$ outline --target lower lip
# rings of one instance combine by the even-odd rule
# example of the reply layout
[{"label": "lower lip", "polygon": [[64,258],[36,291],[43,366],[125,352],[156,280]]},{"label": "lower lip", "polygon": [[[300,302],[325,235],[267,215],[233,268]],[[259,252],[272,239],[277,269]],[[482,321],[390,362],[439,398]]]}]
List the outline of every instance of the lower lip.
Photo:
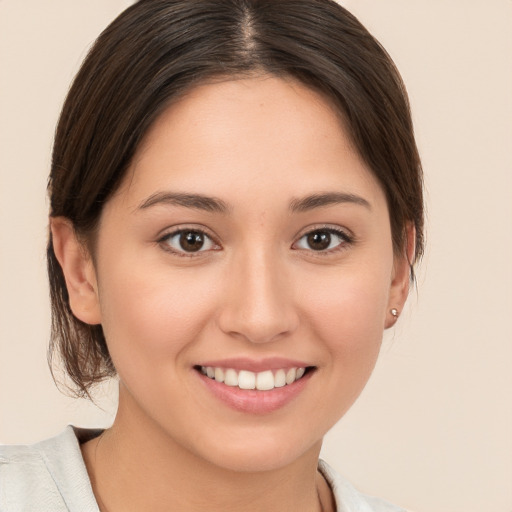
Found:
[{"label": "lower lip", "polygon": [[314,372],[310,370],[302,377],[292,384],[266,391],[252,390],[243,390],[238,387],[232,387],[216,381],[196,371],[199,378],[213,395],[231,408],[241,412],[253,414],[265,414],[273,412],[285,406],[297,397],[305,387]]}]

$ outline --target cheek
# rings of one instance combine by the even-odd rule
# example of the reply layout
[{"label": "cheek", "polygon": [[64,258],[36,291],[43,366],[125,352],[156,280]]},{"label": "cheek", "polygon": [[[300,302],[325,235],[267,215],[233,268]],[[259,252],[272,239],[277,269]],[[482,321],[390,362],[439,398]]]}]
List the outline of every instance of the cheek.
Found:
[{"label": "cheek", "polygon": [[340,364],[347,368],[359,365],[363,368],[373,368],[382,340],[390,283],[390,273],[384,265],[373,265],[351,270],[347,268],[341,269],[333,275],[311,282],[303,307],[303,314],[307,316],[310,324],[319,338],[330,353],[333,364]]},{"label": "cheek", "polygon": [[154,265],[131,265],[119,261],[113,271],[111,266],[108,279],[99,283],[100,300],[103,327],[111,355],[115,365],[121,375],[125,369],[136,367],[138,372],[154,368],[164,363],[169,357],[176,358],[192,345],[208,320],[211,307],[215,302],[213,295],[213,287],[204,285],[203,279],[192,276],[189,269],[182,272],[171,272],[165,268],[160,270]]}]

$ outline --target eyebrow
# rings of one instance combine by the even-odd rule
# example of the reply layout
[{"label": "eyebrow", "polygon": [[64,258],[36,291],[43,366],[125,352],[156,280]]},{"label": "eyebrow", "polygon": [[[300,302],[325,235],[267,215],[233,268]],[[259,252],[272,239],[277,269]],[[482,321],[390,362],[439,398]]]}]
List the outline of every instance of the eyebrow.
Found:
[{"label": "eyebrow", "polygon": [[331,192],[323,193],[313,194],[302,198],[294,199],[290,202],[290,210],[293,212],[305,212],[314,209],[339,204],[350,203],[362,206],[370,210],[372,209],[370,203],[364,198],[354,194],[349,193]]},{"label": "eyebrow", "polygon": [[[231,209],[227,203],[221,199],[200,194],[190,193],[156,192],[149,197],[140,204],[138,209],[146,209],[156,205],[167,205],[178,206],[205,211],[212,213],[228,213]],[[326,193],[318,193],[291,200],[289,207],[292,212],[306,212],[315,209],[340,204],[349,203],[363,206],[371,211],[371,204],[365,199],[352,193],[331,192]]]},{"label": "eyebrow", "polygon": [[145,209],[157,205],[168,205],[179,206],[215,213],[227,213],[229,209],[228,205],[222,200],[217,198],[199,194],[185,193],[161,192],[157,192],[145,200],[139,205],[138,209]]}]

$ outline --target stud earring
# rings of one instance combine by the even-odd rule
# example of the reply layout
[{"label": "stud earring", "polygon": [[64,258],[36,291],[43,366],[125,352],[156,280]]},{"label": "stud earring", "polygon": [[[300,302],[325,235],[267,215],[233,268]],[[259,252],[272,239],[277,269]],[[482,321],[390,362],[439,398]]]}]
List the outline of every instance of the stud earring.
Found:
[{"label": "stud earring", "polygon": [[397,309],[396,308],[392,308],[390,311],[390,312],[394,318],[395,322],[398,318],[399,314]]}]

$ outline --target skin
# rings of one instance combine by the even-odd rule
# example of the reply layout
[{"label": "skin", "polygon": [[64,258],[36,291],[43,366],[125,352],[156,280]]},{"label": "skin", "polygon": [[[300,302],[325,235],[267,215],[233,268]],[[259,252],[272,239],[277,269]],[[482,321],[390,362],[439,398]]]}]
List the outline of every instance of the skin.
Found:
[{"label": "skin", "polygon": [[[55,250],[66,276],[72,310],[78,318],[93,325],[101,322],[120,381],[119,409],[113,427],[81,448],[101,510],[195,510],[307,510],[334,509],[330,491],[316,469],[323,436],[352,405],[369,378],[377,358],[384,329],[394,324],[390,308],[401,310],[408,292],[409,272],[407,257],[393,254],[388,208],[382,189],[355,150],[338,115],[323,96],[290,79],[265,76],[202,85],[168,108],[150,130],[118,192],[104,206],[93,260],[76,239],[67,219],[52,219]],[[300,394],[286,406],[262,416],[233,410],[206,391],[194,368],[199,362],[232,357],[284,357],[303,360],[316,369]],[[203,194],[224,201],[227,210],[219,213],[162,201],[141,209],[157,193]],[[178,237],[163,239],[164,235],[186,228],[203,230],[213,239],[198,253],[179,255]],[[362,199],[331,203],[301,211],[291,211],[290,203],[311,194],[341,193]],[[307,242],[307,232],[337,229],[346,235],[331,235],[331,249],[315,252]]]}]

